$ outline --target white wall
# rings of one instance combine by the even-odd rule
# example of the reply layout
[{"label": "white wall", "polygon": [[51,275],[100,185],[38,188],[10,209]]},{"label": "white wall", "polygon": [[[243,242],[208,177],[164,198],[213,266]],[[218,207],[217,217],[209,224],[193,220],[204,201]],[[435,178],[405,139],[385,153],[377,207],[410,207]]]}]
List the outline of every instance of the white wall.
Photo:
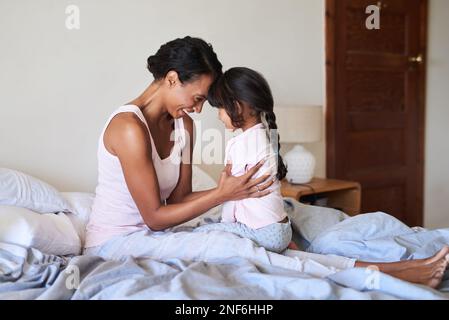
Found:
[{"label": "white wall", "polygon": [[427,89],[426,142],[425,187],[425,225],[430,228],[449,227],[449,145],[448,138],[449,110],[449,93],[448,89],[449,77],[449,39],[447,33],[449,29],[449,21],[446,17],[449,13],[449,0],[430,0],[429,50]]},{"label": "white wall", "polygon": [[[156,52],[160,45],[175,38],[190,35],[202,37],[213,44],[225,68],[236,66],[248,66],[261,71],[271,83],[277,104],[323,104],[323,57],[324,53],[323,34],[323,2],[315,0],[229,0],[225,1],[213,0],[170,1],[142,0],[125,1],[75,0],[70,1],[58,0],[0,0],[0,166],[13,168],[24,171],[44,179],[61,190],[93,191],[96,184],[96,155],[97,139],[107,117],[118,106],[131,100],[143,90],[152,79],[145,67],[147,57]],[[78,5],[81,12],[81,29],[69,31],[65,27],[65,9],[68,4]],[[221,127],[214,109],[206,107],[202,117],[204,127]],[[206,168],[216,176],[222,166]],[[324,154],[324,142],[314,148]],[[324,175],[324,163],[317,173]]]},{"label": "white wall", "polygon": [[[96,151],[98,136],[107,117],[116,107],[129,101],[141,92],[152,79],[145,66],[147,56],[156,52],[160,45],[174,38],[189,35],[202,37],[213,44],[225,68],[236,66],[248,66],[261,71],[271,83],[276,102],[281,105],[307,105],[324,104],[324,0],[318,0],[212,0],[168,1],[146,0],[121,1],[79,0],[68,1],[60,0],[0,0],[0,167],[9,167],[24,171],[46,180],[61,190],[93,191],[97,182]],[[447,84],[449,79],[447,30],[449,26],[445,16],[449,9],[448,0],[430,0],[430,36],[427,114],[425,210],[426,226],[433,227],[449,226],[449,212],[446,202],[449,197],[449,152],[445,129],[449,117]],[[70,31],[65,28],[65,9],[68,4],[78,5],[81,11],[81,30]],[[306,146],[316,155],[318,162],[316,175],[325,177],[325,144],[323,142]],[[203,128],[221,127],[213,108],[205,108],[201,116]],[[212,175],[217,176],[221,166],[204,166]]]}]

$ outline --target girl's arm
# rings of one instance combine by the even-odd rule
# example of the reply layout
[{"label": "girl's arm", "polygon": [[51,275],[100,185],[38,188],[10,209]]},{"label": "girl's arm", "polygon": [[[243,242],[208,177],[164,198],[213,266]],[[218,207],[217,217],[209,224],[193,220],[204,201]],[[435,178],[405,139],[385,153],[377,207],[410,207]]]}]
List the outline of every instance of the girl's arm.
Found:
[{"label": "girl's arm", "polygon": [[[258,192],[256,185],[265,181],[267,177],[250,180],[262,164],[255,167],[242,177],[231,177],[227,171],[223,171],[218,187],[210,192],[205,193],[200,197],[180,203],[165,206],[161,205],[159,186],[151,155],[152,154],[150,137],[145,126],[137,117],[133,115],[133,121],[119,119],[111,121],[110,135],[111,147],[119,159],[127,185],[132,197],[135,202],[144,221],[153,231],[161,230],[178,225],[193,219],[212,208],[228,200],[236,200],[251,197],[262,197],[268,194],[269,190]],[[184,179],[183,184],[185,189],[186,182]]]}]

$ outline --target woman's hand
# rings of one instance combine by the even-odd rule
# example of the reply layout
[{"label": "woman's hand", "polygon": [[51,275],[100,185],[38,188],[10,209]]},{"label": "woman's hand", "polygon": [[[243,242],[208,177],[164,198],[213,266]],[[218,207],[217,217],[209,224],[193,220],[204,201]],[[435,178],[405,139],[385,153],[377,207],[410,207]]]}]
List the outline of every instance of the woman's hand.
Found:
[{"label": "woman's hand", "polygon": [[[251,179],[263,165],[263,160],[247,172],[243,175],[239,177],[235,177],[231,175],[231,165],[228,164],[221,174],[217,189],[221,198],[225,201],[231,201],[240,200],[248,198],[261,198],[272,192],[267,189],[274,183],[274,179],[270,179],[270,175],[265,175],[255,179]],[[264,183],[263,186],[259,184]]]}]

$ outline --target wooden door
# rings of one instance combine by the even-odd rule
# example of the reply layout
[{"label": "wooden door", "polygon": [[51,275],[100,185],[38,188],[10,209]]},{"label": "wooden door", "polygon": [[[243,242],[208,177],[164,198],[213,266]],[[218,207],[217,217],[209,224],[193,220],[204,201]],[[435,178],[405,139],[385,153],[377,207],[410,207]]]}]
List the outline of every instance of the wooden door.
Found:
[{"label": "wooden door", "polygon": [[[362,212],[382,211],[391,214],[411,226],[423,225],[424,118],[425,68],[427,34],[427,0],[385,0],[381,1],[357,0],[326,0],[326,46],[327,98],[326,120],[327,124],[327,177],[358,181],[362,186]],[[375,3],[380,9],[380,29],[368,30],[366,26],[368,15],[365,8]]]}]

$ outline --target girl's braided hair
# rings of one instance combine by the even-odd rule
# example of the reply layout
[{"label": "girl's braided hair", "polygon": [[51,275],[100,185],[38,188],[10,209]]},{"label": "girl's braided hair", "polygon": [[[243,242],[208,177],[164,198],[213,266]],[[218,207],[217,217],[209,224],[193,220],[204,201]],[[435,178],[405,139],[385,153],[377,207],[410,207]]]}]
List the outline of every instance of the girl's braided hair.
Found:
[{"label": "girl's braided hair", "polygon": [[280,181],[287,175],[287,169],[279,152],[280,148],[278,129],[276,122],[276,116],[273,110],[274,106],[274,101],[270,87],[264,77],[259,73],[251,69],[242,67],[237,67],[228,70],[212,85],[209,91],[208,100],[212,106],[225,109],[231,120],[234,127],[239,128],[243,127],[243,118],[238,103],[246,105],[261,118],[262,123],[267,131],[267,136],[271,144],[278,144],[273,146],[277,157],[277,177]]}]

